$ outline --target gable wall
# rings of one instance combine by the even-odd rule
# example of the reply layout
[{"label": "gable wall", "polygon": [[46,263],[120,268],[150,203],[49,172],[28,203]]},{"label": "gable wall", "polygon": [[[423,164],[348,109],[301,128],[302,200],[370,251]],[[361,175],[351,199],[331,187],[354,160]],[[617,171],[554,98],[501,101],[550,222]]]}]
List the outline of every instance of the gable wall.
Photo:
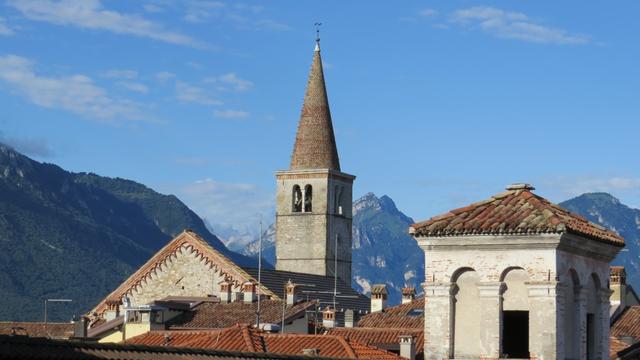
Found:
[{"label": "gable wall", "polygon": [[[184,246],[154,273],[140,286],[136,288],[130,298],[134,306],[139,305],[148,304],[153,301],[161,299],[168,296],[197,296],[220,295],[219,283],[225,279],[219,271],[209,265],[206,261]],[[240,291],[240,286],[232,288],[234,293]]]}]

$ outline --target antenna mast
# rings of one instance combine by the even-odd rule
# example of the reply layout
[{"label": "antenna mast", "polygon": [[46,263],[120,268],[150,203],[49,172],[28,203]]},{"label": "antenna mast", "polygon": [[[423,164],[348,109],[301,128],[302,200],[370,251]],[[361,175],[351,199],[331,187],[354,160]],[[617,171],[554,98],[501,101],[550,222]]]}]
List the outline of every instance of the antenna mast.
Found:
[{"label": "antenna mast", "polygon": [[259,256],[258,261],[258,279],[257,300],[256,323],[256,328],[260,328],[261,296],[261,282],[262,248],[263,226],[262,217],[260,220],[259,250],[258,253]]}]

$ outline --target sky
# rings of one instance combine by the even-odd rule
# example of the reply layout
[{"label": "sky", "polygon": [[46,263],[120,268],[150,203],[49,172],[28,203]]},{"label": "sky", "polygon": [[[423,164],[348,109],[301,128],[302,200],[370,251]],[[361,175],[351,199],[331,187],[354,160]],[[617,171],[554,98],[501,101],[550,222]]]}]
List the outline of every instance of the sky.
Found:
[{"label": "sky", "polygon": [[314,47],[315,23],[319,22],[325,74],[342,170],[355,176],[354,199],[369,192],[390,196],[401,210],[418,221],[499,193],[510,183],[525,182],[534,185],[537,193],[557,203],[585,192],[607,191],[632,207],[640,207],[640,162],[637,149],[640,132],[640,24],[637,20],[640,3],[632,1],[413,1],[391,2],[357,1],[284,1],[270,2],[206,1],[7,0],[0,3],[0,140],[37,160],[56,164],[68,170],[136,180],[164,194],[175,194],[216,229],[255,230],[260,218],[270,224],[274,215],[275,172],[288,167]]}]

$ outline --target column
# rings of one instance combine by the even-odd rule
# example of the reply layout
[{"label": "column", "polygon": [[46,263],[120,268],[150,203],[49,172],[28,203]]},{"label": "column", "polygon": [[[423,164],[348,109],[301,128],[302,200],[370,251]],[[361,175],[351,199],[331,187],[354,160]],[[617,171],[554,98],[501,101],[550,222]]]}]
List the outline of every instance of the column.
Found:
[{"label": "column", "polygon": [[504,282],[481,282],[477,284],[479,292],[482,312],[481,315],[481,331],[480,336],[483,353],[483,359],[498,359],[502,352],[501,346],[502,330],[502,295],[505,289]]},{"label": "column", "polygon": [[526,283],[528,290],[530,311],[529,316],[529,349],[531,358],[535,358],[541,360],[564,359],[563,322],[562,303],[563,299],[562,285],[556,281],[531,281]]},{"label": "column", "polygon": [[609,289],[603,288],[597,291],[597,299],[598,312],[596,322],[596,350],[595,359],[600,360],[605,360],[609,358],[608,348],[609,349],[610,311],[610,297],[613,292]]},{"label": "column", "polygon": [[576,319],[578,334],[578,344],[577,344],[579,351],[579,359],[587,359],[587,309],[588,305],[587,300],[589,291],[588,288],[580,286],[576,288],[575,294],[575,302],[577,319]]},{"label": "column", "polygon": [[425,320],[425,328],[424,335],[425,339],[424,344],[424,358],[432,360],[449,359],[451,354],[453,338],[452,339],[453,329],[452,324],[454,324],[453,317],[453,295],[457,288],[455,283],[445,282],[427,282],[423,285],[425,293]]}]

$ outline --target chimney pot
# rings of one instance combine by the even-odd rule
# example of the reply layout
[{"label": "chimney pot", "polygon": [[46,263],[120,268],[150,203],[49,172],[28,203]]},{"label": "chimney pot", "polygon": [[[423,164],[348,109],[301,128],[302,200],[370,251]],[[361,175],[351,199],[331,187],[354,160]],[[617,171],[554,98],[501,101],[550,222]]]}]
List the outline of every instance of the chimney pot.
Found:
[{"label": "chimney pot", "polygon": [[252,303],[257,300],[256,299],[256,286],[253,282],[249,281],[248,281],[243,284],[243,295],[244,303]]},{"label": "chimney pot", "polygon": [[323,312],[323,327],[328,328],[334,328],[335,326],[335,309],[333,309],[327,306],[325,310]]},{"label": "chimney pot", "polygon": [[376,284],[372,286],[371,295],[371,313],[383,311],[386,307],[388,293],[387,292],[385,284]]},{"label": "chimney pot", "polygon": [[402,304],[405,304],[410,302],[414,300],[416,292],[415,287],[404,287],[402,290]]},{"label": "chimney pot", "polygon": [[412,335],[400,335],[399,338],[400,352],[400,356],[406,359],[415,360],[416,352],[416,346],[415,337]]},{"label": "chimney pot", "polygon": [[225,280],[219,283],[220,287],[220,297],[221,303],[227,303],[231,302],[232,295],[231,288],[231,283],[232,282]]},{"label": "chimney pot", "polygon": [[297,302],[297,298],[296,289],[297,285],[293,283],[289,280],[286,285],[286,304],[289,305],[293,305]]}]

